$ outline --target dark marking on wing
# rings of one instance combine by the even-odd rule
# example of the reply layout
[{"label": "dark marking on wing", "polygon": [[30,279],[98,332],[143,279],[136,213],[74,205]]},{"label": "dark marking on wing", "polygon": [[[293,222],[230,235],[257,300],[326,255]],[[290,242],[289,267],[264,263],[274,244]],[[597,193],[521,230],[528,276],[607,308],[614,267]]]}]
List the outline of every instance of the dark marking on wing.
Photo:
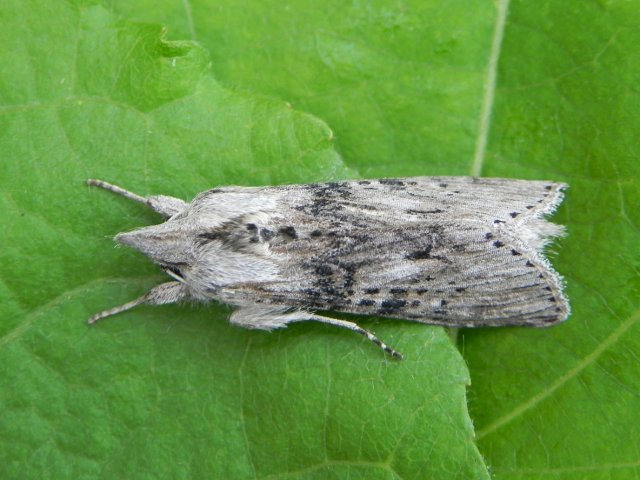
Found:
[{"label": "dark marking on wing", "polygon": [[333,271],[331,267],[324,265],[320,265],[316,267],[315,271],[318,275],[325,276],[329,276],[333,274]]},{"label": "dark marking on wing", "polygon": [[380,184],[385,185],[399,186],[403,186],[406,184],[402,181],[397,179],[380,179],[379,182]]},{"label": "dark marking on wing", "polygon": [[428,214],[437,214],[442,213],[445,211],[443,210],[438,208],[436,209],[428,210],[424,210],[408,209],[405,213],[417,215]]},{"label": "dark marking on wing", "polygon": [[432,258],[431,254],[432,248],[432,246],[428,246],[422,250],[421,250],[414,251],[408,254],[404,257],[410,260],[413,260],[428,259]]},{"label": "dark marking on wing", "polygon": [[397,312],[406,306],[407,302],[406,300],[392,299],[382,300],[380,307],[381,307],[378,311],[379,314],[383,315]]},{"label": "dark marking on wing", "polygon": [[201,233],[197,236],[199,239],[211,241],[212,240],[220,240],[224,238],[223,232],[214,230],[215,231],[210,231]]},{"label": "dark marking on wing", "polygon": [[262,239],[266,242],[267,242],[276,236],[275,232],[269,229],[265,228],[261,228],[260,231],[260,235]]},{"label": "dark marking on wing", "polygon": [[444,262],[449,263],[448,259],[446,257],[438,255],[432,255],[431,253],[433,249],[433,245],[428,245],[423,249],[414,251],[406,254],[405,258],[409,260],[417,260],[430,259],[439,260]]},{"label": "dark marking on wing", "polygon": [[388,291],[392,294],[401,295],[407,294],[408,290],[405,288],[392,288]]},{"label": "dark marking on wing", "polygon": [[278,231],[279,234],[286,236],[292,239],[297,239],[298,237],[296,230],[293,226],[287,226],[283,227],[280,227]]}]

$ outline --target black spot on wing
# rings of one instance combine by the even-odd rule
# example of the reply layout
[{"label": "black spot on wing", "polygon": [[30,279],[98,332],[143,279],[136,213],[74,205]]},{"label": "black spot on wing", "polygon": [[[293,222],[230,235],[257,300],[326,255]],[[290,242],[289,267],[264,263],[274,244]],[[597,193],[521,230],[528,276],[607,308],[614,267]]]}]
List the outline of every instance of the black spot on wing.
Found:
[{"label": "black spot on wing", "polygon": [[333,271],[332,268],[326,265],[320,265],[316,267],[315,272],[317,274],[321,276],[328,276],[332,275]]},{"label": "black spot on wing", "polygon": [[270,240],[276,236],[275,232],[271,230],[266,228],[262,228],[261,230],[260,228],[260,235],[262,239],[266,242]]},{"label": "black spot on wing", "polygon": [[414,260],[427,259],[433,258],[431,256],[431,252],[433,247],[430,245],[420,250],[416,250],[407,254],[405,257],[406,258],[410,260]]},{"label": "black spot on wing", "polygon": [[381,302],[380,307],[377,313],[381,315],[386,315],[395,313],[403,309],[407,304],[407,300],[393,299],[386,299]]},{"label": "black spot on wing", "polygon": [[438,260],[442,261],[446,263],[451,263],[446,257],[439,255],[434,255],[431,253],[433,249],[433,245],[428,245],[423,248],[415,250],[406,254],[405,258],[409,260],[420,260],[429,259]]},{"label": "black spot on wing", "polygon": [[283,226],[285,227],[281,227],[278,229],[278,233],[284,236],[288,237],[292,239],[297,239],[298,237],[296,230],[293,226]]},{"label": "black spot on wing", "polygon": [[380,179],[379,182],[380,184],[385,185],[399,186],[403,186],[406,184],[402,181],[397,179]]},{"label": "black spot on wing", "polygon": [[392,294],[397,295],[404,295],[408,293],[408,290],[405,288],[392,288],[388,291]]}]

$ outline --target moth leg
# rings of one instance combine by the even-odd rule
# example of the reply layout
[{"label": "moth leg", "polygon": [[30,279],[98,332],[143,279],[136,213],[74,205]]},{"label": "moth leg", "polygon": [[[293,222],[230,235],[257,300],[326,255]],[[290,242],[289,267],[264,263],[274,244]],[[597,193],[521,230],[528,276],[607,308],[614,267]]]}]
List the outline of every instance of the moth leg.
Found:
[{"label": "moth leg", "polygon": [[377,345],[394,358],[402,359],[404,355],[387,345],[371,332],[361,327],[357,324],[353,322],[312,314],[308,319],[348,329],[364,336]]},{"label": "moth leg", "polygon": [[269,309],[262,307],[242,307],[233,312],[230,319],[230,323],[248,328],[270,330],[283,327],[290,323],[294,322],[311,320],[348,329],[364,336],[395,358],[403,359],[403,355],[387,345],[370,332],[353,322],[330,318],[304,311],[296,311],[287,313],[288,308],[275,308]]},{"label": "moth leg", "polygon": [[158,305],[175,303],[188,297],[181,282],[167,282],[154,287],[150,291],[136,299],[119,306],[98,313],[90,317],[86,323],[93,324],[102,319],[131,309],[141,304]]},{"label": "moth leg", "polygon": [[120,195],[137,202],[145,204],[164,217],[169,218],[185,209],[189,205],[185,202],[177,198],[163,195],[159,195],[144,197],[102,180],[93,179],[89,179],[85,182],[90,186],[96,186]]}]

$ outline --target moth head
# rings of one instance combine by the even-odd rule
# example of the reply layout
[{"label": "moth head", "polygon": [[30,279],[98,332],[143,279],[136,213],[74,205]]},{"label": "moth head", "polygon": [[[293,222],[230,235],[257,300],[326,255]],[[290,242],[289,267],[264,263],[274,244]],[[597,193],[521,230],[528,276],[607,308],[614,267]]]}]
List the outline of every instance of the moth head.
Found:
[{"label": "moth head", "polygon": [[140,251],[162,267],[172,276],[182,277],[182,271],[193,263],[193,259],[188,236],[176,228],[167,223],[138,229],[128,232],[119,234],[114,238],[118,243],[130,246]]}]

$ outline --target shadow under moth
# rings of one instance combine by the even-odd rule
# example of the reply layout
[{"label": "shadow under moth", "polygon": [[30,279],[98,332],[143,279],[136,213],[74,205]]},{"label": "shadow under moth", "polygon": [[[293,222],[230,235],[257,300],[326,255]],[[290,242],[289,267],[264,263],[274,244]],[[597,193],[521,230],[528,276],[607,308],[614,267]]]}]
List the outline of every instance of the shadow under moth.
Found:
[{"label": "shadow under moth", "polygon": [[149,206],[166,219],[163,223],[118,234],[114,240],[141,251],[173,278],[134,300],[90,317],[89,324],[142,304],[169,304],[184,300],[217,301],[237,307],[230,317],[231,324],[254,329],[273,330],[294,322],[311,320],[346,328],[363,335],[396,358],[403,356],[354,322],[333,318],[317,312],[330,311],[402,319],[450,327],[521,326],[544,327],[566,320],[571,309],[563,293],[563,281],[543,255],[544,248],[553,238],[564,234],[564,228],[544,220],[561,202],[566,184],[543,181],[465,177],[413,177],[265,187],[220,187],[200,193],[190,203],[164,195],[143,197],[101,180],[87,180],[88,185],[100,187]]}]

